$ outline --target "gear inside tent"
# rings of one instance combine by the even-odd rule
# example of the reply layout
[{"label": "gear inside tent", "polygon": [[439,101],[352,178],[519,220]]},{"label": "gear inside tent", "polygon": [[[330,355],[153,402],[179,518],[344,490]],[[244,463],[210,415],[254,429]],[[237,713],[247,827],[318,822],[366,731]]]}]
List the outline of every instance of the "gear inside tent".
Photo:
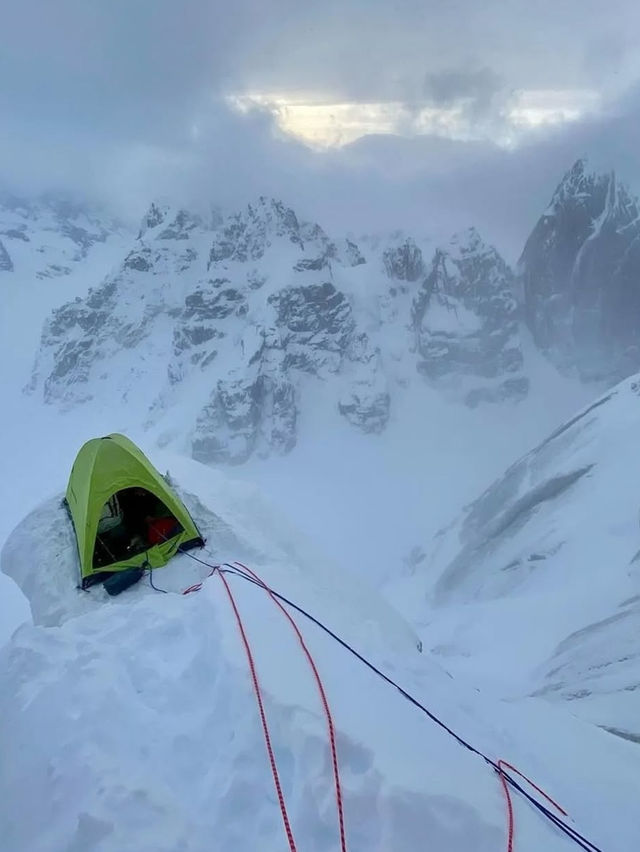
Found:
[{"label": "gear inside tent", "polygon": [[78,453],[71,472],[65,499],[75,530],[80,564],[81,586],[85,588],[97,582],[109,580],[117,575],[139,576],[144,566],[154,569],[163,566],[178,552],[203,545],[204,541],[184,504],[173,489],[135,444],[123,435],[115,433],[104,437],[93,439],[84,444]]}]

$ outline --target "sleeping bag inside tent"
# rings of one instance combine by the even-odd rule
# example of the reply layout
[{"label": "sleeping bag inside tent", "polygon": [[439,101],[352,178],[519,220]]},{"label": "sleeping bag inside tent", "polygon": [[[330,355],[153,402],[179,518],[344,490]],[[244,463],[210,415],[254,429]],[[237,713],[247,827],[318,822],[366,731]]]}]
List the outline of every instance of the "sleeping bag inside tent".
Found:
[{"label": "sleeping bag inside tent", "polygon": [[86,442],[78,453],[71,472],[66,494],[66,502],[76,534],[80,564],[81,583],[83,588],[109,578],[115,573],[148,565],[152,568],[162,567],[180,550],[203,546],[204,542],[189,512],[175,492],[136,445],[122,434],[112,434]]}]

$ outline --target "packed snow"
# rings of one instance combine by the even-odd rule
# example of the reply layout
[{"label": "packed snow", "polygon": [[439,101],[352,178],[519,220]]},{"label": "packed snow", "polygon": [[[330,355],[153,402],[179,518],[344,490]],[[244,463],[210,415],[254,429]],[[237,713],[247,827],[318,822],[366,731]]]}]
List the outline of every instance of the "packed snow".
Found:
[{"label": "packed snow", "polygon": [[[239,850],[281,850],[286,844],[247,666],[236,623],[219,576],[209,577],[200,591],[184,597],[180,592],[209,570],[184,554],[153,576],[165,595],[142,583],[112,600],[99,587],[86,592],[75,589],[75,538],[58,496],[35,509],[11,536],[3,552],[2,567],[30,595],[35,626],[22,626],[2,653],[0,815],[6,852],[33,850],[199,852],[214,845]],[[633,783],[640,768],[637,747],[532,699],[505,704],[453,677],[433,657],[419,653],[412,629],[363,579],[321,563],[250,489],[192,462],[164,459],[208,541],[205,559],[211,563],[242,557],[272,586],[308,609],[492,758],[506,757],[542,785],[570,811],[576,827],[606,849],[632,850],[639,827]],[[506,807],[497,776],[481,759],[468,752],[315,626],[296,615],[324,680],[336,725],[349,850],[419,849],[425,844],[450,852],[474,849],[492,851],[506,843]],[[339,849],[336,809],[326,725],[311,673],[288,624],[262,589],[228,574],[255,656],[283,788],[298,849]],[[515,802],[519,848],[567,849],[569,842],[520,799]]]},{"label": "packed snow", "polygon": [[492,679],[501,695],[534,693],[554,702],[566,702],[571,712],[635,742],[640,741],[640,658],[636,638],[640,615],[640,503],[636,484],[640,476],[637,447],[640,424],[640,375],[624,381],[553,432],[543,443],[512,466],[447,529],[442,531],[413,575],[393,584],[391,594],[407,613],[410,607],[430,649],[454,668],[480,683]]}]

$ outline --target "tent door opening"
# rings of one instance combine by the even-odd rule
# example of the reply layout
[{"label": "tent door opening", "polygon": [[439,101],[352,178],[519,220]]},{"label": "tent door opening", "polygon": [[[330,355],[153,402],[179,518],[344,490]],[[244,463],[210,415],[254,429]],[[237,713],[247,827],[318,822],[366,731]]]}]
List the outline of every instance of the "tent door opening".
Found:
[{"label": "tent door opening", "polygon": [[182,525],[159,498],[144,488],[133,487],[120,490],[112,495],[103,507],[99,521],[93,556],[93,568],[102,568],[128,559],[145,552],[152,547],[174,537],[183,531]]}]

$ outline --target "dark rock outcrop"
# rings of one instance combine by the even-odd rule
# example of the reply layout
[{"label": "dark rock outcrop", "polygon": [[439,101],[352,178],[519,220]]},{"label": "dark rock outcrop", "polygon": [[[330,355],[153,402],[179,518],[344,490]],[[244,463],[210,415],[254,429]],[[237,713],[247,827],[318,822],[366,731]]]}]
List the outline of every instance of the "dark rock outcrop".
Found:
[{"label": "dark rock outcrop", "polygon": [[12,260],[9,254],[1,240],[0,242],[0,271],[9,272],[13,271],[14,268]]},{"label": "dark rock outcrop", "polygon": [[555,192],[548,208],[538,222],[528,240],[519,263],[519,273],[523,285],[526,321],[536,343],[561,370],[576,370],[584,380],[616,381],[640,368],[640,213],[637,201],[617,179],[615,173],[599,174],[589,171],[585,160],[579,160],[564,177]]},{"label": "dark rock outcrop", "polygon": [[401,244],[387,249],[383,253],[383,262],[387,275],[393,279],[409,282],[416,282],[425,277],[426,270],[422,252],[412,239],[409,238]]},{"label": "dark rock outcrop", "polygon": [[45,400],[67,407],[107,392],[119,399],[150,399],[147,424],[156,423],[184,401],[183,387],[189,386],[187,397],[192,427],[190,436],[193,454],[203,461],[240,463],[255,453],[288,452],[296,442],[300,384],[346,374],[336,386],[335,407],[353,425],[365,431],[380,431],[389,416],[390,396],[381,377],[379,355],[366,334],[358,330],[351,300],[335,281],[339,271],[365,262],[354,242],[333,243],[319,226],[299,222],[295,214],[278,201],[263,199],[215,226],[184,210],[172,211],[168,205],[153,204],[144,219],[138,237],[119,270],[86,297],[55,310],[46,324],[31,389],[43,387]]},{"label": "dark rock outcrop", "polygon": [[513,276],[510,269],[494,248],[486,245],[473,228],[453,239],[447,248],[437,250],[428,273],[414,298],[412,306],[412,324],[417,352],[420,357],[417,365],[418,371],[434,382],[472,380],[474,386],[465,394],[468,405],[522,398],[528,391],[528,380],[522,375],[523,358],[519,340],[518,311],[513,291]]}]

